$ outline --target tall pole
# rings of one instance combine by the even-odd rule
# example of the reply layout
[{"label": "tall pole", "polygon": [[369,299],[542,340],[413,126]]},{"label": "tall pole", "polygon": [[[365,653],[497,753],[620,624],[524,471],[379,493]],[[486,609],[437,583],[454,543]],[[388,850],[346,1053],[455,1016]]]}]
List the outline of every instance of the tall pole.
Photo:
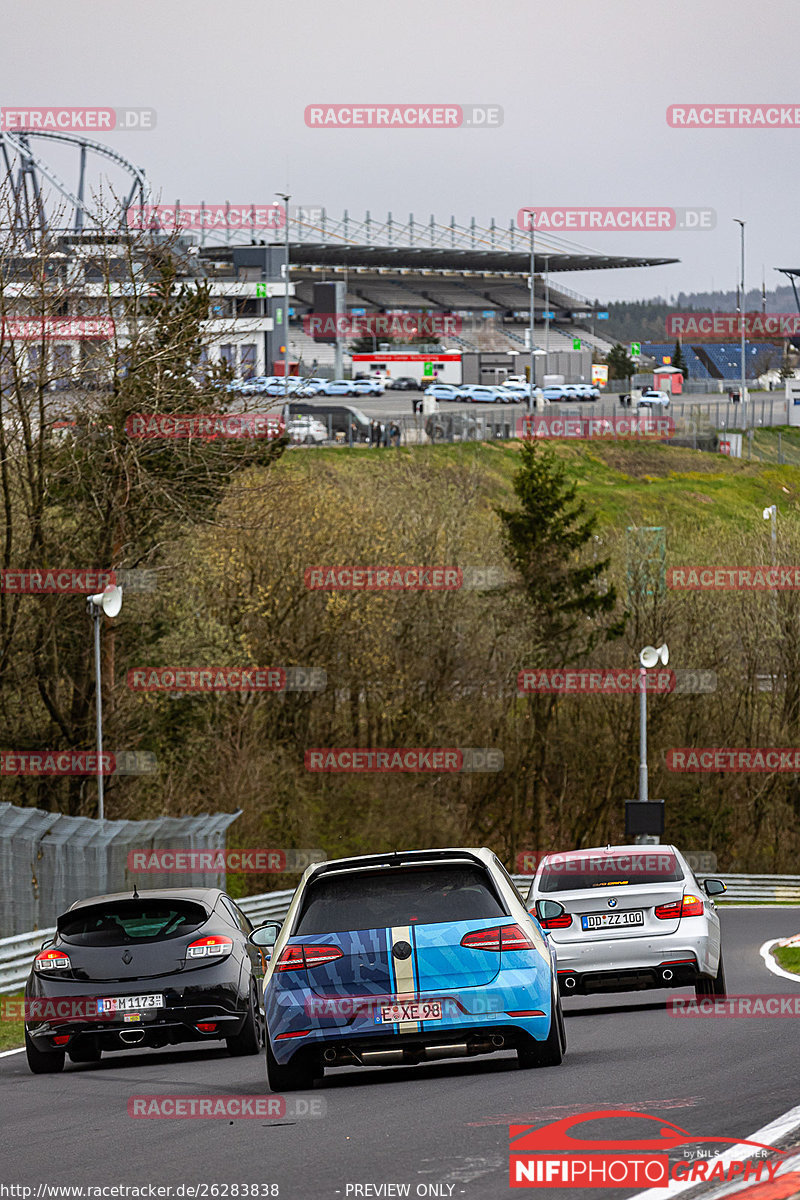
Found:
[{"label": "tall pole", "polygon": [[96,738],[98,759],[97,772],[98,800],[98,819],[102,821],[104,817],[104,787],[103,764],[102,713],[101,659],[100,654],[100,624],[102,611],[90,603],[89,608],[94,624],[95,672],[96,694]]},{"label": "tall pole", "polygon": [[746,301],[745,290],[745,220],[734,219],[740,226],[741,256],[740,297],[741,340],[740,344],[741,354],[741,368],[740,387],[741,401],[744,407],[743,414],[745,421],[745,428],[747,428],[746,385],[745,348]]},{"label": "tall pole", "polygon": [[549,256],[545,256],[545,354],[545,374],[549,373],[549,329],[550,323],[549,300]]},{"label": "tall pole", "polygon": [[530,321],[529,325],[530,357],[530,376],[529,399],[528,403],[529,411],[533,411],[534,405],[535,364],[534,351],[534,317],[535,313],[534,304],[534,272],[535,262],[534,245],[535,241],[534,224],[534,214],[531,210],[529,214],[530,224]]},{"label": "tall pole", "polygon": [[289,351],[289,204],[290,194],[275,193],[284,201],[285,211],[285,232],[284,243],[285,253],[284,276],[284,305],[283,326],[284,340],[284,400],[288,399],[288,373]]},{"label": "tall pole", "polygon": [[646,694],[647,678],[647,669],[641,665],[640,670],[640,758],[639,781],[639,802],[648,802],[647,738]]}]

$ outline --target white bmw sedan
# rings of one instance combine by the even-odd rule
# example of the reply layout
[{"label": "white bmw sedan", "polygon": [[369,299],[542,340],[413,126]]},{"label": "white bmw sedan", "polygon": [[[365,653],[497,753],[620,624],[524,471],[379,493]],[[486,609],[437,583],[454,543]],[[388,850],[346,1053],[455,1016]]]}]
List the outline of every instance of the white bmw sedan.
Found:
[{"label": "white bmw sedan", "polygon": [[566,909],[563,915],[542,923],[556,952],[560,991],[565,994],[583,994],[694,986],[697,996],[726,994],[719,919],[713,898],[726,890],[723,881],[714,878],[699,881],[679,851],[672,845],[611,846],[543,855],[526,900],[529,911],[534,911],[537,899],[555,899]]}]

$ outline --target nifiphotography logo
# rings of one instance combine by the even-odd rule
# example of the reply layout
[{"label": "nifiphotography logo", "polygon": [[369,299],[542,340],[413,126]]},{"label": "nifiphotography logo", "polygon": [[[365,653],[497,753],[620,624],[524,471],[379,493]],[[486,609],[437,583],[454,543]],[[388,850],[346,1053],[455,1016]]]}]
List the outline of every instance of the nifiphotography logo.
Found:
[{"label": "nifiphotography logo", "polygon": [[[554,1188],[654,1188],[667,1186],[672,1182],[772,1182],[778,1171],[781,1161],[766,1161],[765,1152],[777,1155],[785,1153],[762,1143],[732,1138],[693,1134],[662,1118],[635,1111],[617,1110],[599,1110],[569,1116],[543,1126],[511,1125],[509,1130],[510,1144],[509,1183],[511,1187]],[[634,1135],[602,1139],[572,1132],[573,1127],[600,1121],[622,1123]],[[708,1158],[685,1153],[682,1147],[708,1143],[737,1148],[736,1157],[730,1151]],[[671,1161],[670,1152],[680,1149],[682,1155]],[[749,1155],[744,1147],[753,1147]]]}]

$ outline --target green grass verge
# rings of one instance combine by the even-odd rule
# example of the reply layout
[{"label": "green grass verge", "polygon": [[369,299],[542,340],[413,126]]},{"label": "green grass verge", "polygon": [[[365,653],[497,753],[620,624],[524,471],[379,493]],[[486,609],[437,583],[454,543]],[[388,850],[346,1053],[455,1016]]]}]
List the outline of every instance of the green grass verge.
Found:
[{"label": "green grass verge", "polygon": [[2,1018],[0,1022],[0,1051],[21,1047],[24,1043],[24,1025],[21,1019],[17,1020],[13,1018],[17,1010],[20,1010],[25,995],[21,991],[17,994],[0,996],[0,1014]]},{"label": "green grass verge", "polygon": [[777,946],[773,948],[773,953],[778,963],[783,969],[800,975],[800,947],[781,947]]}]

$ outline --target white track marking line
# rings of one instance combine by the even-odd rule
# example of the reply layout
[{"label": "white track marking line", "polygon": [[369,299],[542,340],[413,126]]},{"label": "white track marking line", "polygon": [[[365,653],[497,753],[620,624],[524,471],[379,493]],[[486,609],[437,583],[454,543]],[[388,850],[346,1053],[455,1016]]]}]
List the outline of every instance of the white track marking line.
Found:
[{"label": "white track marking line", "polygon": [[771,953],[771,948],[784,939],[773,939],[764,943],[760,948],[759,952],[768,970],[777,976],[788,979],[796,983],[800,983],[800,975],[786,971],[776,963]]},{"label": "white track marking line", "polygon": [[24,1046],[19,1048],[0,1052],[0,1058],[2,1058],[24,1052]]},{"label": "white track marking line", "polygon": [[[773,1145],[787,1134],[800,1127],[800,1104],[783,1114],[767,1125],[749,1135],[747,1140]],[[628,1198],[628,1200],[666,1200],[685,1191],[701,1187],[705,1181],[699,1180],[682,1180],[671,1183],[668,1187],[647,1189]],[[748,1157],[751,1148],[740,1144],[731,1147],[715,1158],[714,1162],[728,1162],[734,1159],[741,1160]],[[723,1181],[710,1181],[712,1185]],[[774,1178],[780,1179],[780,1171]]]}]

